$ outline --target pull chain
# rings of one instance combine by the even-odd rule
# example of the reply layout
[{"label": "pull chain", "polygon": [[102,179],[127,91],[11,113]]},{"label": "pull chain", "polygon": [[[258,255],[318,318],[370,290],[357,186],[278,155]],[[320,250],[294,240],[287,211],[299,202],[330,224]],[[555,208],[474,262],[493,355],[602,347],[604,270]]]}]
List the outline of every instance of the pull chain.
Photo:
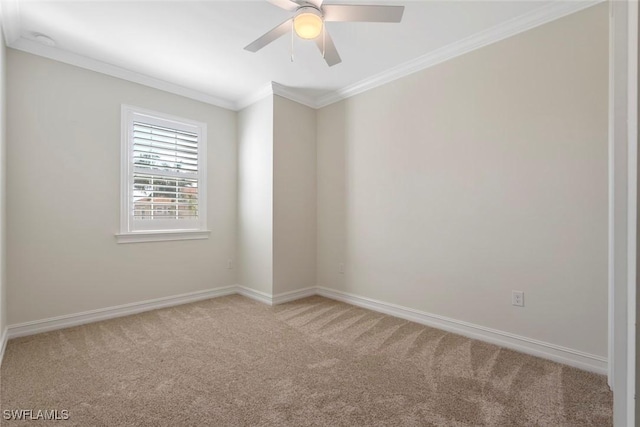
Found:
[{"label": "pull chain", "polygon": [[292,22],[291,29],[291,62],[294,62],[294,26]]}]

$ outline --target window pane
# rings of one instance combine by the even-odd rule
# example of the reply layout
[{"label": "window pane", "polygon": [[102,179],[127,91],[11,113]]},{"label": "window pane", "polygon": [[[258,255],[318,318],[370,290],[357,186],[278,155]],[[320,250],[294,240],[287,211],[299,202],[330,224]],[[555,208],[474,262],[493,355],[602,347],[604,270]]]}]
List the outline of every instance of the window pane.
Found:
[{"label": "window pane", "polygon": [[193,219],[198,218],[198,183],[196,179],[179,178],[150,175],[134,174],[133,211],[134,219]]},{"label": "window pane", "polygon": [[161,171],[168,171],[178,173],[198,173],[198,134],[187,132],[135,121],[133,125],[133,163],[135,167]]}]

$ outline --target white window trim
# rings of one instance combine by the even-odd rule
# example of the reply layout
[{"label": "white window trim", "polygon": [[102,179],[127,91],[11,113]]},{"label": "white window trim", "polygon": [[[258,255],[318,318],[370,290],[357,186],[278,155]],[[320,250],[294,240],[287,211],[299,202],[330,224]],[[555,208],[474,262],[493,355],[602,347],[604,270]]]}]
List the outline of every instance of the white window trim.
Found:
[{"label": "white window trim", "polygon": [[208,239],[211,231],[206,230],[202,231],[194,230],[177,230],[175,231],[154,231],[150,232],[144,231],[116,234],[117,243],[137,243],[148,242],[167,241]]},{"label": "white window trim", "polygon": [[[202,239],[208,239],[210,232],[207,228],[207,124],[137,107],[123,104],[121,110],[121,185],[120,194],[121,198],[120,233],[116,234],[117,243],[132,243],[183,240]],[[145,116],[149,123],[158,123],[158,118],[163,126],[167,120],[174,123],[176,129],[191,131],[197,131],[199,136],[198,145],[198,157],[199,161],[198,176],[198,203],[199,215],[197,227],[181,229],[167,228],[169,229],[133,230],[133,220],[130,208],[131,194],[131,183],[133,178],[132,155],[133,146],[130,132],[131,128],[130,124],[134,115]]]}]

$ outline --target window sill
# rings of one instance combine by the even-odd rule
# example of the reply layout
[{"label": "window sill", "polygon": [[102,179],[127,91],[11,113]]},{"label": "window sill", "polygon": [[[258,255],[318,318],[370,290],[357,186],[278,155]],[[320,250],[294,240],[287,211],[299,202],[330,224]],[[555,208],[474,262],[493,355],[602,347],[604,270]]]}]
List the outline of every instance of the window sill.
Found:
[{"label": "window sill", "polygon": [[166,241],[189,240],[209,239],[210,230],[177,230],[175,231],[147,231],[124,233],[120,233],[115,235],[117,243],[134,243],[151,242]]}]

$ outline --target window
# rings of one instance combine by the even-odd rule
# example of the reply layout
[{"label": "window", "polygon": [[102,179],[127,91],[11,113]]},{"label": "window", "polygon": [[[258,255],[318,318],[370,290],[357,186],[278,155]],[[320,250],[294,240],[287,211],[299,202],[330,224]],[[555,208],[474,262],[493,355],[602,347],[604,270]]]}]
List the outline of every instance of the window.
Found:
[{"label": "window", "polygon": [[178,118],[129,106],[122,106],[122,192],[121,233],[117,235],[119,243],[131,242],[207,238],[206,223],[206,124]]}]

